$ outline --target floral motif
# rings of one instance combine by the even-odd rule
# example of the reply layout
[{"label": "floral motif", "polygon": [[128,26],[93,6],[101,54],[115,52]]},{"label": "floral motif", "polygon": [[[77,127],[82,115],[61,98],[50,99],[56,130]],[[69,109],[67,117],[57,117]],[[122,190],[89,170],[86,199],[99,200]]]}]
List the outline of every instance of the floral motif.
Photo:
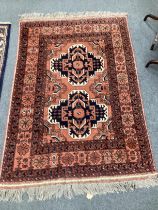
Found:
[{"label": "floral motif", "polygon": [[101,163],[102,159],[102,157],[100,153],[98,152],[100,151],[92,151],[94,152],[90,152],[88,156],[88,158],[89,162],[93,165]]},{"label": "floral motif", "polygon": [[17,146],[17,150],[18,154],[24,156],[22,155],[26,155],[29,151],[29,145],[26,143],[21,143],[21,144]]},{"label": "floral motif", "polygon": [[23,99],[22,99],[24,104],[25,104],[26,107],[32,104],[34,99],[33,96],[34,95],[27,94],[25,95],[24,95]]},{"label": "floral motif", "polygon": [[41,156],[39,155],[32,158],[32,167],[35,169],[41,169],[46,167],[47,166],[48,166],[50,158],[48,155],[45,155]]},{"label": "floral motif", "polygon": [[122,120],[125,125],[130,126],[133,124],[134,124],[133,117],[131,114],[125,114],[122,116]]},{"label": "floral motif", "polygon": [[73,154],[71,153],[66,153],[62,155],[61,160],[62,164],[66,166],[71,166],[73,163],[75,159]]},{"label": "floral motif", "polygon": [[19,122],[19,128],[22,128],[20,129],[27,131],[25,130],[29,130],[32,126],[32,120],[28,119],[30,118],[24,117],[26,118],[21,118]]},{"label": "floral motif", "polygon": [[27,74],[24,81],[25,81],[26,84],[34,84],[34,83],[36,79],[36,75],[32,74]]},{"label": "floral motif", "polygon": [[121,103],[126,104],[130,103],[130,98],[128,93],[126,92],[122,92],[124,93],[121,93],[119,97],[120,97],[120,99]]},{"label": "floral motif", "polygon": [[128,82],[128,78],[126,74],[122,73],[119,73],[117,77],[118,81],[118,83],[123,85],[127,83]]},{"label": "floral motif", "polygon": [[117,163],[122,163],[126,162],[126,157],[127,159],[126,154],[124,150],[117,150],[115,151],[114,151],[112,155],[113,159],[114,162]]}]

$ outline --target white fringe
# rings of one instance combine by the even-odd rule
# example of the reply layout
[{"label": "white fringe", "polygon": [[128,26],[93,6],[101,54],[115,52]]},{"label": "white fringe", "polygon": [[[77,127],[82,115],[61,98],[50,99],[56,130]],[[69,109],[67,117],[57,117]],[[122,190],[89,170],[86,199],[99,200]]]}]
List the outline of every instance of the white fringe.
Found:
[{"label": "white fringe", "polygon": [[94,18],[113,17],[123,17],[129,15],[126,13],[117,13],[101,11],[89,11],[85,12],[81,12],[73,13],[63,12],[47,13],[48,14],[40,13],[27,13],[19,15],[21,21],[32,20],[60,20],[77,19]]},{"label": "white fringe", "polygon": [[11,187],[7,189],[1,189],[0,192],[0,201],[22,202],[23,198],[23,194],[27,194],[28,198],[28,201],[38,200],[42,201],[45,200],[49,200],[54,198],[57,199],[63,197],[69,199],[71,199],[75,197],[75,196],[84,195],[88,198],[86,199],[92,199],[94,195],[99,195],[103,194],[124,192],[131,191],[142,188],[148,188],[158,186],[158,179],[157,174],[155,175],[142,180],[122,181],[120,181],[107,183],[98,182],[100,183],[84,183],[80,182],[71,184],[56,184],[52,185],[50,184],[38,186],[24,187],[23,188],[11,189]]}]

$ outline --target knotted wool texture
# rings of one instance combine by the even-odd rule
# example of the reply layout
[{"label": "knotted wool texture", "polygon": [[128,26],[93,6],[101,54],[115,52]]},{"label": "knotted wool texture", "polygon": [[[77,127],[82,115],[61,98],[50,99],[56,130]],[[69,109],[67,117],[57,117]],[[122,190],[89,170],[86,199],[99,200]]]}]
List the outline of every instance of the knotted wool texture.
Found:
[{"label": "knotted wool texture", "polygon": [[155,172],[143,111],[141,99],[137,80],[136,67],[129,34],[126,16],[98,17],[57,20],[24,20],[20,22],[20,32],[18,57],[8,125],[1,174],[1,183],[15,183],[19,184],[36,183],[48,181],[53,184],[79,181],[79,183],[85,180],[95,182],[101,178],[107,180],[112,177],[118,180],[123,176],[128,178],[143,174],[151,173]]}]

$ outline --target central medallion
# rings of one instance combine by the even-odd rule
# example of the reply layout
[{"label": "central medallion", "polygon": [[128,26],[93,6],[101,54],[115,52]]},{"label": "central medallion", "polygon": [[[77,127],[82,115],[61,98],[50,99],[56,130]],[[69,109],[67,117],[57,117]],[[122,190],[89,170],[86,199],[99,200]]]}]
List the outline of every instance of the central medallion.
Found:
[{"label": "central medallion", "polygon": [[51,59],[51,71],[55,72],[56,71],[60,72],[62,78],[63,77],[67,77],[70,84],[74,86],[79,86],[87,84],[89,78],[95,75],[95,72],[103,71],[104,65],[103,58],[101,57],[96,57],[92,52],[88,52],[86,47],[85,46],[81,44],[76,44],[78,45],[73,45],[68,49],[68,53],[66,54],[62,54],[59,58],[55,58]]},{"label": "central medallion", "polygon": [[85,115],[85,110],[82,108],[76,108],[75,110],[74,108],[73,115],[74,117],[80,119],[84,117]]},{"label": "central medallion", "polygon": [[104,104],[97,104],[97,101],[94,99],[89,99],[89,96],[87,92],[83,90],[75,90],[71,92],[70,92],[68,96],[68,100],[61,100],[58,105],[52,105],[50,106],[48,111],[49,117],[49,122],[52,124],[59,124],[61,130],[62,129],[68,129],[69,133],[70,136],[74,139],[82,139],[88,137],[91,133],[91,129],[97,127],[97,123],[102,122],[106,122],[108,119],[108,107]]}]

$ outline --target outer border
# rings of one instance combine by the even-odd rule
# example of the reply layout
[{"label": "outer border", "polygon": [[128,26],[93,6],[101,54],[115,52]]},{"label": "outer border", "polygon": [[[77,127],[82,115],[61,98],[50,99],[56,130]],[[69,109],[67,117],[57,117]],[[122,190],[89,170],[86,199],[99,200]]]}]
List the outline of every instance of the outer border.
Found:
[{"label": "outer border", "polygon": [[[103,181],[104,182],[108,183],[113,182],[121,182],[130,181],[134,180],[133,181],[152,178],[150,179],[153,180],[153,176],[156,176],[157,179],[157,172],[149,172],[151,173],[139,174],[123,176],[107,177],[101,177],[92,179],[87,177],[86,179],[81,179],[61,180],[57,181],[53,180],[41,181],[35,183],[35,181],[24,183],[8,183],[1,183],[0,185],[0,189],[5,189],[12,188],[16,189],[19,188],[34,187],[38,186],[43,185],[46,187],[45,185],[54,184],[57,188],[59,187],[58,191],[59,190],[61,186],[58,186],[58,184],[64,184],[68,183],[71,185],[73,185],[73,183],[82,183],[80,184],[92,182],[95,184],[95,182],[100,181],[102,186]],[[135,60],[135,56],[132,44],[130,31],[129,30],[129,26],[128,29],[130,40],[131,47],[133,52],[133,56],[135,65],[136,72],[138,85],[139,89],[139,94],[141,98],[141,102],[142,102],[142,97],[141,97],[140,88],[138,80],[137,68]],[[140,187],[137,188],[155,186],[157,185],[157,181],[155,180],[153,184],[153,182],[149,180],[149,186],[145,184],[144,185]],[[80,19],[89,18],[93,18],[95,15],[95,11],[92,15],[81,18],[82,13],[79,13],[80,17]],[[32,21],[36,21],[43,20],[44,22],[45,18],[43,17],[39,16],[34,19],[32,19]],[[100,16],[103,17],[113,17],[115,13],[112,15],[105,15],[103,11],[103,15]],[[29,18],[25,17],[25,18],[21,20],[21,22],[30,20]],[[128,27],[127,14],[124,14],[120,16],[126,17],[127,25]],[[10,98],[10,104],[11,106],[11,101],[13,94],[13,88],[12,89],[12,95]],[[19,45],[19,44],[18,43],[17,57],[18,59]],[[105,188],[102,193],[101,191],[100,194],[104,194],[104,190],[105,191],[107,192]],[[73,19],[73,16],[70,16],[69,20]],[[144,116],[145,126],[146,124],[145,117],[145,113],[144,115]],[[150,149],[151,147],[151,142],[149,138]],[[119,191],[123,191],[121,189],[120,190],[118,185],[118,192]],[[52,19],[56,20],[53,15]],[[117,12],[116,14],[116,16],[119,16]],[[143,102],[141,105],[143,109]],[[96,13],[97,16],[100,13]],[[9,108],[9,114],[10,112],[10,106]],[[82,194],[86,193],[84,192],[80,193]],[[14,87],[14,81],[13,83],[13,87]],[[117,190],[112,191],[115,192],[117,191]],[[148,137],[150,136],[147,133]],[[20,32],[20,28],[19,26],[19,30]],[[9,116],[8,114],[8,118],[9,120]],[[4,144],[4,148],[5,150],[5,146]],[[47,17],[46,20],[48,20]],[[69,190],[69,189],[70,188],[66,189]],[[15,71],[14,74],[16,71],[15,69]],[[144,113],[144,108],[143,111]],[[147,130],[147,125],[146,128]]]}]

